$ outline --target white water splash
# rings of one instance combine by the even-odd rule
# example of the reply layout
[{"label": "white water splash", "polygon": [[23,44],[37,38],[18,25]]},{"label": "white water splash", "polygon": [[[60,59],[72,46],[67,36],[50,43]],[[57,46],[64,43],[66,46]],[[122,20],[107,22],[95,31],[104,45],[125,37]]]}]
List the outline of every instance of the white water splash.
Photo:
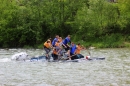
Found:
[{"label": "white water splash", "polygon": [[8,58],[2,58],[4,59],[0,59],[0,62],[10,62],[12,60]]}]

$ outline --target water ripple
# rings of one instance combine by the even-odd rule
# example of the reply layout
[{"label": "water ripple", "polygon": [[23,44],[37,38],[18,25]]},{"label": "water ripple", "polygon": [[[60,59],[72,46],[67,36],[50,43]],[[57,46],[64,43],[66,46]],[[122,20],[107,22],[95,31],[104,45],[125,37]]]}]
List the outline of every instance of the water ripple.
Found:
[{"label": "water ripple", "polygon": [[[122,49],[97,49],[89,50],[91,54],[91,56],[95,57],[100,56],[98,57],[103,57],[107,58],[103,61],[88,61],[76,63],[70,62],[65,63],[63,62],[51,62],[53,63],[45,62],[15,62],[9,61],[11,56],[15,53],[18,52],[24,52],[26,51],[30,56],[43,55],[43,50],[39,49],[13,49],[6,50],[4,49],[0,49],[0,86],[129,86],[130,84],[130,63],[130,57],[129,59],[130,54],[129,51],[130,49],[126,48]],[[82,51],[82,54],[86,56],[89,53],[86,51]]]}]

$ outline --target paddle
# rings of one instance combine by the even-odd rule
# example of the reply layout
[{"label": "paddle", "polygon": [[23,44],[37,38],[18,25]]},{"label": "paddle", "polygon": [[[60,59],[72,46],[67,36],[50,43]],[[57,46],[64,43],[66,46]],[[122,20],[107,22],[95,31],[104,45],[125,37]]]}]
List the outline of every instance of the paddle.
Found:
[{"label": "paddle", "polygon": [[58,61],[62,59],[62,56],[58,54]]},{"label": "paddle", "polygon": [[87,51],[90,57],[91,57],[91,54],[89,50],[84,47],[82,48]]},{"label": "paddle", "polygon": [[67,59],[69,58],[70,61],[72,57],[78,55],[76,54],[69,56]]},{"label": "paddle", "polygon": [[91,57],[91,54],[89,50],[87,49],[88,52]]}]

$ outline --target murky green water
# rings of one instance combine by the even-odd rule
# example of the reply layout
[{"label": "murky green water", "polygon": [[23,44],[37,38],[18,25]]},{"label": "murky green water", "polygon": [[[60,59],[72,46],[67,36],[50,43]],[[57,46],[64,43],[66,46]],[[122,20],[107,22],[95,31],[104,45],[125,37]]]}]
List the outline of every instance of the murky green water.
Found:
[{"label": "murky green water", "polygon": [[[105,57],[106,59],[102,61],[90,61],[75,63],[77,62],[69,62],[67,63],[59,62],[18,62],[10,61],[10,57],[14,54],[18,52],[25,52],[25,51],[31,56],[38,56],[43,54],[43,50],[36,50],[30,49],[26,50],[22,49],[10,49],[8,50],[0,49],[0,86],[130,86],[130,49],[127,48],[123,49],[125,48],[121,49],[96,49],[90,50],[91,56],[94,57]],[[82,51],[82,54],[86,56],[87,54],[88,56],[88,52],[85,50],[86,51]]]}]

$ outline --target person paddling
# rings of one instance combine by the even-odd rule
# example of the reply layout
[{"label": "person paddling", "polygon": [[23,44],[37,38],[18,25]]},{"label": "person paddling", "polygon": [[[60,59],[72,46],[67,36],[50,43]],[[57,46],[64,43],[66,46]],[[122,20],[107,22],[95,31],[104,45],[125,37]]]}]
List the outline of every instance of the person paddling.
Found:
[{"label": "person paddling", "polygon": [[62,45],[61,47],[62,41],[62,37],[59,37],[57,42],[55,43],[55,47],[53,49],[53,53],[52,54],[53,60],[58,60],[58,57],[62,56],[62,51],[61,53],[62,49]]},{"label": "person paddling", "polygon": [[49,55],[50,50],[51,52],[51,46],[52,48],[51,44],[51,40],[48,39],[44,44],[44,49],[46,53],[46,60],[50,61],[48,60],[50,60]]},{"label": "person paddling", "polygon": [[58,41],[60,42],[60,46],[62,46],[63,43],[61,42],[63,41],[62,37],[59,37]]},{"label": "person paddling", "polygon": [[80,54],[80,51],[83,49],[81,45],[80,44],[79,42],[76,46],[76,54]]},{"label": "person paddling", "polygon": [[64,40],[63,39],[62,45],[65,49],[65,51],[67,51],[71,48],[70,47],[68,43],[71,43],[70,36],[69,34]]},{"label": "person paddling", "polygon": [[54,46],[52,54],[53,60],[58,60],[58,52],[56,48]]},{"label": "person paddling", "polygon": [[76,46],[76,51],[75,51],[77,58],[78,59],[83,58],[85,57],[81,54],[80,53],[82,49],[83,51],[84,47],[80,45],[80,44],[79,42]]},{"label": "person paddling", "polygon": [[59,35],[56,35],[52,42],[52,46],[55,47],[55,43],[58,41],[59,37]]},{"label": "person paddling", "polygon": [[69,60],[73,60],[76,59],[76,43],[75,45],[72,41],[70,48],[70,55]]},{"label": "person paddling", "polygon": [[55,44],[55,48],[58,54],[60,54],[60,53],[62,49],[60,42],[60,40],[58,40]]},{"label": "person paddling", "polygon": [[68,58],[69,60],[80,59],[80,58],[84,58],[84,57],[81,53],[80,55],[80,51],[83,49],[80,44],[79,42],[78,45],[77,45],[72,42],[70,48],[70,53],[69,51],[70,55],[70,57],[67,52]]}]

